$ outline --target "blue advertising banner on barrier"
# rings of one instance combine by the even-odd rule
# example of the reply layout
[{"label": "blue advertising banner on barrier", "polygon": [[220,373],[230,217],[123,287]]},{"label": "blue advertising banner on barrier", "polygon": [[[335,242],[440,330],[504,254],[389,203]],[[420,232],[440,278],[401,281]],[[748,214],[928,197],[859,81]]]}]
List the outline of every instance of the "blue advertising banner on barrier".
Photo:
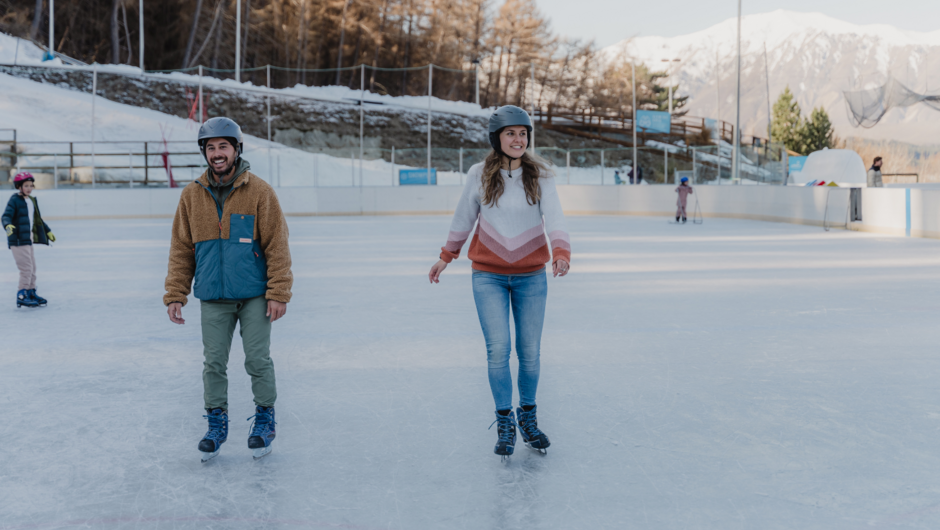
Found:
[{"label": "blue advertising banner on barrier", "polygon": [[431,173],[430,180],[428,180],[428,169],[403,169],[399,170],[399,184],[402,185],[428,185],[426,184],[436,185],[436,168],[432,168]]},{"label": "blue advertising banner on barrier", "polygon": [[789,162],[788,163],[789,173],[800,172],[803,168],[807,158],[807,156],[792,156],[788,157]]},{"label": "blue advertising banner on barrier", "polygon": [[669,113],[661,111],[637,110],[637,129],[639,132],[652,133],[658,133],[669,134],[671,126],[671,117]]}]

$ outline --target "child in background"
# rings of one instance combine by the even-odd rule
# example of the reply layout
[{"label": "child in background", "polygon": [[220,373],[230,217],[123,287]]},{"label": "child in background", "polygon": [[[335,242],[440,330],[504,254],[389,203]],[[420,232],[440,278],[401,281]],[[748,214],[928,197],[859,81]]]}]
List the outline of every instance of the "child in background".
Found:
[{"label": "child in background", "polygon": [[679,185],[675,190],[678,194],[676,220],[676,222],[679,222],[681,216],[681,222],[686,224],[686,214],[687,196],[693,193],[692,187],[688,185],[689,177],[682,177]]},{"label": "child in background", "polygon": [[27,171],[14,176],[14,185],[18,192],[11,197],[0,220],[8,238],[8,243],[20,273],[17,297],[17,307],[32,307],[45,306],[48,301],[36,294],[36,268],[33,244],[48,244],[55,241],[55,237],[48,226],[42,221],[36,197],[30,196],[36,184],[33,176]]}]

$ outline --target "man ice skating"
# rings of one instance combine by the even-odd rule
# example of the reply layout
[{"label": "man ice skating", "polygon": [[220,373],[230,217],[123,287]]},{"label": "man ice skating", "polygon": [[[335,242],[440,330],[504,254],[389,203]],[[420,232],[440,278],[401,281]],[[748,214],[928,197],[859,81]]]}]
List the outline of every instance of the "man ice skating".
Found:
[{"label": "man ice skating", "polygon": [[678,195],[676,218],[676,223],[680,222],[681,217],[681,223],[686,223],[686,216],[687,196],[693,193],[692,187],[688,185],[689,180],[688,177],[682,177],[679,185],[675,190]]},{"label": "man ice skating", "polygon": [[276,433],[274,407],[276,396],[274,367],[269,354],[271,324],[286,314],[286,305],[291,299],[292,276],[287,224],[273,188],[249,171],[250,165],[242,157],[242,135],[239,125],[227,118],[212,118],[199,127],[198,144],[210,168],[201,177],[184,188],[174,220],[164,301],[171,322],[183,325],[182,310],[193,285],[194,294],[201,302],[201,324],[205,358],[203,374],[204,394],[209,430],[198,446],[204,462],[217,455],[228,434],[227,364],[235,326],[239,324],[246,357],[245,368],[251,379],[256,408],[248,443],[256,459],[269,453]]}]

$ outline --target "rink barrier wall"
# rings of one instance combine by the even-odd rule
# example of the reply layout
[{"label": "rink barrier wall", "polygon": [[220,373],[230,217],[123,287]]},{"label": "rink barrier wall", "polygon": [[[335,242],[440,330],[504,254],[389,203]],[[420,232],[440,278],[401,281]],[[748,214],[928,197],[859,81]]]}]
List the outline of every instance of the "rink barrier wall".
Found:
[{"label": "rink barrier wall", "polygon": [[[743,186],[696,186],[687,208],[688,215],[692,217],[697,199],[703,216],[823,226],[827,218],[830,227],[902,236],[940,238],[940,218],[934,212],[940,211],[940,190],[900,188],[862,189],[862,221],[846,223],[850,191],[846,188],[819,187]],[[403,187],[321,188],[294,187],[276,188],[283,210],[290,216],[390,215],[448,215],[454,212],[462,191],[461,186],[407,186]],[[72,189],[68,190],[41,190],[36,193],[45,218],[51,221],[62,219],[103,219],[170,218],[175,212],[182,189]],[[614,186],[560,185],[558,189],[563,208],[568,215],[608,215],[675,216],[676,196],[673,185]]]}]

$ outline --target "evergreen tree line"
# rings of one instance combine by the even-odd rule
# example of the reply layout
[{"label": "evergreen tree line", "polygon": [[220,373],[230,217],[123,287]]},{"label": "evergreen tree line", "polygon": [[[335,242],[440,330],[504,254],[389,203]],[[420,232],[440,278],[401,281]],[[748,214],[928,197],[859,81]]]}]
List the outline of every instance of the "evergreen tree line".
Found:
[{"label": "evergreen tree line", "polygon": [[827,148],[837,148],[841,142],[835,134],[831,121],[826,111],[821,107],[815,108],[807,119],[802,116],[802,110],[787,85],[773,106],[773,118],[771,128],[772,141],[782,143],[788,149],[801,155],[808,155],[813,152]]},{"label": "evergreen tree line", "polygon": [[[507,0],[497,7],[494,0],[241,0],[241,70],[273,64],[273,86],[291,86],[295,84],[360,86],[359,70],[347,67],[368,64],[365,83],[369,91],[399,95],[427,94],[427,70],[389,72],[381,69],[422,67],[429,64],[465,72],[434,71],[434,96],[473,102],[475,90],[474,62],[480,63],[480,103],[485,106],[509,104],[570,109],[588,107],[614,109],[630,115],[632,96],[631,76],[627,59],[602,60],[595,43],[558,37],[532,0]],[[144,0],[146,70],[173,70],[202,65],[209,68],[233,70],[235,66],[236,0]],[[56,51],[85,62],[138,65],[138,0],[70,0],[55,2],[56,33],[53,41]],[[0,30],[45,44],[48,40],[48,0],[0,0]],[[637,108],[666,110],[667,87],[663,86],[663,74],[637,64]],[[246,71],[241,79],[264,85],[266,71]],[[676,98],[673,108],[681,111],[685,98]],[[326,73],[311,70],[347,68]],[[231,77],[230,73],[214,72],[210,75]]]}]

